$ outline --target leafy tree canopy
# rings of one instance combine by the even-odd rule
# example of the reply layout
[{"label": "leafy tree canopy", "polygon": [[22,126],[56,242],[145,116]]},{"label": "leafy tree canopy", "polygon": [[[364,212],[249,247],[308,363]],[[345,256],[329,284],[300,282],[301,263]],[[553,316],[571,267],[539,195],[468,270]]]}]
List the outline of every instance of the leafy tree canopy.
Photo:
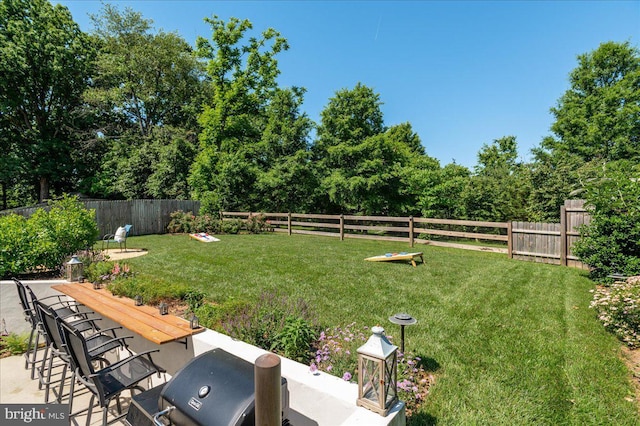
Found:
[{"label": "leafy tree canopy", "polygon": [[82,32],[65,7],[58,5],[54,6],[46,0],[5,0],[0,3],[0,110],[3,138],[13,138],[20,162],[18,166],[25,179],[39,185],[38,197],[39,201],[48,198],[51,185],[59,191],[70,183],[74,170],[71,154],[73,147],[73,133],[80,119],[82,96],[92,70],[94,51],[87,35]]},{"label": "leafy tree canopy", "polygon": [[595,51],[578,56],[578,67],[571,72],[570,79],[571,86],[559,100],[557,107],[550,109],[556,119],[551,128],[558,138],[546,138],[542,146],[556,153],[575,155],[586,161],[596,160],[613,161],[632,158],[640,161],[640,55],[637,49],[632,47],[629,42],[622,43],[608,42],[600,45]]}]

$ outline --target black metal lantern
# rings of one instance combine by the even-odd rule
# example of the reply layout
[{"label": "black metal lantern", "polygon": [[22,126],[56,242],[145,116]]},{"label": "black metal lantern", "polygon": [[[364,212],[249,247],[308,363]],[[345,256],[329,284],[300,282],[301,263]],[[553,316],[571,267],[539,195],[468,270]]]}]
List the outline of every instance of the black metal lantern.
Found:
[{"label": "black metal lantern", "polygon": [[72,282],[81,282],[83,279],[83,262],[79,260],[77,256],[73,255],[70,260],[66,264],[66,277],[67,281]]},{"label": "black metal lantern", "polygon": [[134,299],[135,306],[142,306],[143,304],[143,300],[141,296],[140,295],[136,295]]},{"label": "black metal lantern", "polygon": [[199,319],[195,314],[192,314],[190,321],[190,327],[191,329],[195,329],[200,328]]},{"label": "black metal lantern", "polygon": [[168,306],[165,302],[161,302],[158,306],[159,310],[159,313],[162,315],[167,315],[168,313]]}]

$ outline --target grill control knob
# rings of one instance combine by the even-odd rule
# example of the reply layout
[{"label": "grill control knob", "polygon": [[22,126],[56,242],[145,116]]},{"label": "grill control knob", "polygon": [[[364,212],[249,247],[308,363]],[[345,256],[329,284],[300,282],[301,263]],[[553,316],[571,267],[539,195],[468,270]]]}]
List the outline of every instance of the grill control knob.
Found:
[{"label": "grill control knob", "polygon": [[203,386],[199,389],[198,394],[199,397],[202,398],[206,397],[209,393],[211,389],[211,387],[207,385],[206,385],[204,386]]}]

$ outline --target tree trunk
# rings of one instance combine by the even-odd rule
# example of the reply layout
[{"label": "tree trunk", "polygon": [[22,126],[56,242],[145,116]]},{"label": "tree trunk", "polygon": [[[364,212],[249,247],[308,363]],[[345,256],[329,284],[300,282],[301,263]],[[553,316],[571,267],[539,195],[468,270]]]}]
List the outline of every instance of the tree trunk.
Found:
[{"label": "tree trunk", "polygon": [[38,198],[39,203],[41,203],[49,199],[49,190],[50,190],[48,178],[44,177],[40,177],[40,181],[39,200]]},{"label": "tree trunk", "polygon": [[2,210],[6,210],[7,208],[7,185],[4,181],[2,184]]}]

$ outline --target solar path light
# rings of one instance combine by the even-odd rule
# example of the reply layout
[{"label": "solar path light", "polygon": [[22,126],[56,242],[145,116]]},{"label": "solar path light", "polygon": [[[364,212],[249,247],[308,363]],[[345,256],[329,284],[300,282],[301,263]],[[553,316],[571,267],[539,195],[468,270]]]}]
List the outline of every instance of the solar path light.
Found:
[{"label": "solar path light", "polygon": [[401,352],[404,353],[405,351],[405,346],[404,342],[405,338],[405,334],[404,329],[406,325],[413,325],[418,321],[406,313],[398,313],[388,318],[392,323],[400,325],[401,329]]}]

